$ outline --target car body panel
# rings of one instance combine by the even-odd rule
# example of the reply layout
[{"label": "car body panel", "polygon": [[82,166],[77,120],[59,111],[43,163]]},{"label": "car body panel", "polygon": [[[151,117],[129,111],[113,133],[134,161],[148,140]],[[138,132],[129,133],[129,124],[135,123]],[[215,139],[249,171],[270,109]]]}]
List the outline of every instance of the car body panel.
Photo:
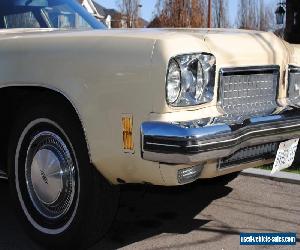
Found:
[{"label": "car body panel", "polygon": [[[138,95],[137,93],[153,93],[152,86],[148,84],[150,73],[151,55],[154,42],[152,38],[147,39],[127,36],[123,31],[122,42],[114,36],[114,32],[103,31],[87,32],[28,32],[21,34],[18,30],[17,34],[12,33],[1,36],[0,41],[0,62],[1,66],[0,73],[0,87],[17,86],[39,86],[56,90],[68,98],[78,112],[81,121],[87,138],[92,163],[101,171],[106,178],[116,182],[116,178],[140,180],[143,175],[147,176],[147,164],[152,177],[156,171],[155,179],[162,179],[157,164],[145,161],[141,170],[135,166],[133,158],[139,158],[138,146],[136,154],[124,154],[122,148],[122,139],[121,116],[124,112],[134,114],[135,127],[138,128],[139,118],[145,120],[152,109],[152,94],[150,94],[148,99],[143,95]],[[139,145],[139,136],[135,135],[135,145]]]},{"label": "car body panel", "polygon": [[[205,52],[214,54],[217,59],[217,72],[224,67],[268,65],[279,65],[282,77],[290,56],[285,44],[281,40],[270,33],[246,31],[186,29],[152,29],[81,31],[65,31],[38,29],[18,29],[16,30],[0,31],[0,88],[12,86],[39,86],[55,90],[63,94],[72,104],[77,111],[86,135],[91,161],[100,172],[112,183],[118,183],[118,178],[128,183],[150,183],[158,185],[178,185],[172,178],[174,170],[185,166],[169,166],[155,162],[143,160],[141,156],[140,142],[140,127],[143,121],[181,121],[220,116],[222,113],[218,107],[216,93],[212,102],[194,107],[176,108],[168,106],[165,100],[165,80],[168,62],[171,57],[184,53]],[[123,148],[121,119],[123,114],[130,114],[133,118],[134,151],[129,153],[124,152]],[[203,176],[211,177],[216,176],[216,162],[210,162],[211,170],[205,170]],[[284,98],[286,86],[281,76],[280,82],[279,99]],[[218,77],[216,77],[215,94],[218,90]],[[172,171],[166,172],[165,169],[174,167]],[[240,168],[248,167],[242,164]],[[300,49],[296,46],[294,50]]]}]

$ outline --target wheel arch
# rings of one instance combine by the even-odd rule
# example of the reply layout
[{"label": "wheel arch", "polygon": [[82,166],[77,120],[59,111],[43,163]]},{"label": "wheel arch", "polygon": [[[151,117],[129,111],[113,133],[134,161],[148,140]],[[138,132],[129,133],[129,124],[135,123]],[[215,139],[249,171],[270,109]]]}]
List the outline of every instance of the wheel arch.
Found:
[{"label": "wheel arch", "polygon": [[17,85],[1,86],[0,89],[0,123],[5,124],[4,128],[0,133],[0,140],[5,143],[1,143],[0,148],[1,152],[4,152],[5,155],[0,155],[0,169],[6,171],[8,167],[1,167],[3,166],[7,166],[6,158],[7,154],[6,150],[1,150],[7,148],[9,141],[9,135],[11,132],[11,126],[15,120],[20,106],[25,105],[33,98],[42,94],[56,101],[59,101],[62,105],[66,105],[70,109],[71,113],[76,119],[80,126],[82,135],[86,144],[89,159],[91,163],[90,149],[84,123],[79,111],[71,97],[66,94],[65,92],[58,89],[47,86],[16,84]]}]

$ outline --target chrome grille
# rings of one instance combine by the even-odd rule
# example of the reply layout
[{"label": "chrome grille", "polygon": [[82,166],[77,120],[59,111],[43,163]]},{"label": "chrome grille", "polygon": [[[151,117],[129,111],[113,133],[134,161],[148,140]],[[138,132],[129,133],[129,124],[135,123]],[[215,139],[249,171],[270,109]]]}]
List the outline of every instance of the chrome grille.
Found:
[{"label": "chrome grille", "polygon": [[276,99],[277,97],[277,88],[279,81],[279,66],[274,66],[270,67],[262,67],[240,68],[235,68],[221,69],[219,81],[219,99],[220,105],[226,115],[218,119],[219,122],[232,122],[237,123],[242,122],[246,119],[257,116],[269,115],[276,109],[277,105]]},{"label": "chrome grille", "polygon": [[298,67],[290,65],[289,68],[288,73],[289,71],[288,80],[288,98],[291,105],[299,107],[300,105],[300,67]]},{"label": "chrome grille", "polygon": [[222,169],[236,165],[243,163],[260,160],[263,159],[270,159],[275,158],[276,153],[278,148],[278,143],[269,143],[267,144],[259,145],[242,149],[236,152],[232,155],[228,157],[221,160],[220,159],[219,168]]}]

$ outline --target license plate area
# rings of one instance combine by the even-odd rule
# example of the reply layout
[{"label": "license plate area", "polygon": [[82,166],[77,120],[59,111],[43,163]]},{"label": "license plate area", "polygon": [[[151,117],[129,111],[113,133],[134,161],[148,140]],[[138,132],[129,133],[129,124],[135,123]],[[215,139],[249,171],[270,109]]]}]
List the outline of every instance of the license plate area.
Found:
[{"label": "license plate area", "polygon": [[299,138],[295,139],[294,139],[280,143],[280,144],[277,151],[276,157],[274,162],[273,167],[271,174],[273,174],[281,170],[286,169],[292,166],[294,160],[298,145],[299,141]]}]

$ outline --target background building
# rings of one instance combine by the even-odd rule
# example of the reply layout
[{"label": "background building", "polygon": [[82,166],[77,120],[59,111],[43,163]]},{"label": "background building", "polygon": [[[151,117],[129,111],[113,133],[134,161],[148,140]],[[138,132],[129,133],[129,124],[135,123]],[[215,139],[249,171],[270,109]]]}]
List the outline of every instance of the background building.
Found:
[{"label": "background building", "polygon": [[[97,18],[101,20],[104,23],[110,28],[127,28],[127,20],[126,16],[122,15],[122,13],[114,9],[110,9],[106,8],[95,1],[93,0],[78,0],[87,10]],[[139,17],[134,27],[139,28],[145,28],[147,27],[149,23],[145,20],[143,18]]]},{"label": "background building", "polygon": [[91,0],[79,0],[79,1],[86,10],[93,15],[98,19],[102,20],[103,18],[104,20],[104,16],[103,14],[98,12],[94,5],[93,1]]},{"label": "background building", "polygon": [[114,9],[108,9],[94,1],[93,2],[93,3],[98,12],[103,16],[103,21],[106,23],[108,21],[111,23],[106,26],[110,26],[110,28],[126,28],[126,23],[125,19],[122,15],[121,13]]}]

